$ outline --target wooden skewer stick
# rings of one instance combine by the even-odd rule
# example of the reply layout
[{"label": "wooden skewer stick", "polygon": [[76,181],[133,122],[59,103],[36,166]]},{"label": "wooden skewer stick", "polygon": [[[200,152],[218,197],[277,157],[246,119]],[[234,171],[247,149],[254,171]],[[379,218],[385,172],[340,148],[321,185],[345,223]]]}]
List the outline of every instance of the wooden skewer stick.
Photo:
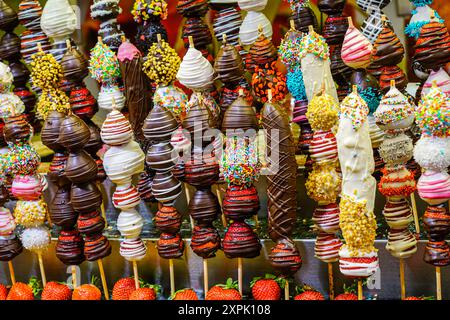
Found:
[{"label": "wooden skewer stick", "polygon": [[436,290],[437,300],[442,300],[442,288],[441,273],[441,269],[440,267],[436,267]]},{"label": "wooden skewer stick", "polygon": [[69,51],[70,49],[71,51],[72,47],[70,39],[67,39],[66,42],[66,46]]},{"label": "wooden skewer stick", "polygon": [[363,300],[363,289],[362,280],[358,280],[358,300]]},{"label": "wooden skewer stick", "polygon": [[329,287],[329,296],[330,300],[334,300],[334,283],[333,268],[333,264],[329,262],[328,264],[327,262],[328,267],[328,271]]},{"label": "wooden skewer stick", "polygon": [[[108,228],[108,223],[106,214],[105,205],[104,201],[102,201],[101,206],[101,214],[104,220],[105,224],[104,230]],[[97,187],[98,185],[99,190],[102,190],[102,184],[101,182],[97,182]]]},{"label": "wooden skewer stick", "polygon": [[313,25],[309,25],[308,28],[309,33],[314,33],[314,29]]},{"label": "wooden skewer stick", "polygon": [[285,300],[290,300],[290,295],[289,282],[287,278],[285,282],[284,292],[285,296]]},{"label": "wooden skewer stick", "polygon": [[349,27],[353,27],[353,22],[352,17],[349,16],[347,19],[348,21]]},{"label": "wooden skewer stick", "polygon": [[242,258],[238,258],[238,285],[239,291],[242,297],[243,287],[243,267]]},{"label": "wooden skewer stick", "polygon": [[418,215],[416,202],[415,195],[416,194],[412,193],[411,192],[410,197],[413,212],[414,222],[417,236],[418,235],[420,235],[420,227]]},{"label": "wooden skewer stick", "polygon": [[160,33],[158,33],[157,36],[157,42],[160,43],[161,43],[162,37]]},{"label": "wooden skewer stick", "polygon": [[400,276],[401,294],[401,299],[404,300],[406,296],[405,280],[404,273],[404,259],[400,258],[399,260],[400,264]]},{"label": "wooden skewer stick", "polygon": [[189,43],[190,48],[195,48],[194,41],[193,37],[191,36],[188,37]]},{"label": "wooden skewer stick", "polygon": [[14,268],[12,262],[13,261],[8,261],[8,265],[10,274],[11,281],[13,285],[16,283]]},{"label": "wooden skewer stick", "polygon": [[104,269],[102,259],[98,259],[100,260],[97,260],[100,273],[102,284],[104,295],[106,300],[109,300],[109,293],[106,278]]},{"label": "wooden skewer stick", "polygon": [[204,276],[203,274],[204,280],[204,293],[205,299],[209,289],[209,283],[208,268],[208,264],[207,259],[203,259],[203,266]]},{"label": "wooden skewer stick", "polygon": [[97,38],[99,43],[103,43],[102,38],[103,37],[99,36]]},{"label": "wooden skewer stick", "polygon": [[292,18],[290,21],[290,26],[291,30],[296,30],[295,23],[295,22]]},{"label": "wooden skewer stick", "polygon": [[132,262],[133,266],[133,271],[135,283],[135,288],[138,289],[139,289],[140,285],[139,283],[139,279],[138,268],[137,261],[134,261]]},{"label": "wooden skewer stick", "polygon": [[[185,182],[184,185],[185,192],[187,205],[189,206],[190,200],[190,194],[188,186]],[[191,230],[194,230],[194,225],[195,227],[194,221],[191,215],[190,218]]]},{"label": "wooden skewer stick", "polygon": [[222,213],[221,216],[223,227],[226,228],[228,224],[227,221],[227,220],[223,212],[223,201],[220,187],[217,183],[216,188],[216,195],[218,199],[219,204],[221,208]]},{"label": "wooden skewer stick", "polygon": [[37,45],[38,51],[41,52],[43,51],[42,46],[40,42],[38,42]]},{"label": "wooden skewer stick", "polygon": [[45,286],[47,282],[46,277],[45,270],[43,262],[42,254],[43,253],[39,252],[36,254],[38,255],[38,259],[39,265],[41,276],[43,286],[45,287]]},{"label": "wooden skewer stick", "polygon": [[76,289],[77,287],[77,279],[76,270],[76,266],[72,265],[71,270],[72,275],[72,279],[73,289]]},{"label": "wooden skewer stick", "polygon": [[175,283],[174,270],[173,259],[169,259],[169,266],[170,278],[171,296],[173,296],[175,292]]},{"label": "wooden skewer stick", "polygon": [[124,35],[122,35],[121,38],[122,43],[125,43],[127,40],[126,36]]}]

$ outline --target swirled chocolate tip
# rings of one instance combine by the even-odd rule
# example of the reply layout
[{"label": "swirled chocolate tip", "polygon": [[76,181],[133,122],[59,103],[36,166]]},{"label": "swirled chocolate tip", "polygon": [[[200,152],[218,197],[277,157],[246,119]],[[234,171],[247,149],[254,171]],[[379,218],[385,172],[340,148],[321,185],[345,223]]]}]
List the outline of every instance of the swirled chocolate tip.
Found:
[{"label": "swirled chocolate tip", "polygon": [[177,211],[175,207],[169,206],[163,206],[157,211],[155,219],[155,224],[158,229],[162,232],[175,234],[175,233],[179,232],[181,225],[181,214]]},{"label": "swirled chocolate tip", "polygon": [[78,231],[74,230],[70,231],[61,231],[56,245],[56,255],[58,259],[62,262],[67,265],[78,265],[85,261],[84,250],[84,242]]},{"label": "swirled chocolate tip", "polygon": [[211,191],[211,189],[203,189],[201,190],[197,190],[194,195],[193,198],[189,204],[188,211],[189,215],[199,224],[204,225],[208,225],[212,223],[216,219],[220,212],[220,206],[217,198]]},{"label": "swirled chocolate tip", "polygon": [[219,250],[221,246],[221,241],[220,236],[218,232],[214,227],[204,226],[199,226],[195,226],[193,231],[191,243],[191,247],[194,253],[201,257],[205,259],[215,257],[217,250]]},{"label": "swirled chocolate tip", "polygon": [[223,250],[227,258],[252,258],[256,257],[260,255],[261,246],[260,241],[249,225],[244,222],[238,222],[234,222],[230,225],[226,234],[223,240]]},{"label": "swirled chocolate tip", "polygon": [[157,243],[157,247],[158,253],[162,258],[167,259],[175,259],[179,258],[183,255],[185,244],[183,240],[180,235],[181,234],[176,234],[162,233]]},{"label": "swirled chocolate tip", "polygon": [[271,250],[269,257],[271,265],[280,272],[285,275],[291,275],[297,272],[301,268],[302,264],[302,259],[298,250],[298,249],[293,241],[289,239],[279,239],[277,243]]},{"label": "swirled chocolate tip", "polygon": [[101,233],[96,235],[91,236],[87,236],[85,240],[84,252],[87,261],[95,261],[99,259],[105,258],[111,254],[111,246],[109,240],[104,236]]}]

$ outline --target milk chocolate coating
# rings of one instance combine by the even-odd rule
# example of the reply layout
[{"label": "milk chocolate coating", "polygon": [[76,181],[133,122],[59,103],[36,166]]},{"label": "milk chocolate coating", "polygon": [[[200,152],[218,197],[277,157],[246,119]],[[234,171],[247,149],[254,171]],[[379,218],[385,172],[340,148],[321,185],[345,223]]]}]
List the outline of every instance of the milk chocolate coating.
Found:
[{"label": "milk chocolate coating", "polygon": [[238,220],[243,220],[251,217],[257,214],[260,208],[258,195],[257,191],[255,187],[253,187],[242,189],[239,187],[233,186],[229,186],[226,191],[223,202],[223,212],[229,219]]},{"label": "milk chocolate coating", "polygon": [[204,135],[205,131],[216,126],[212,116],[209,111],[206,105],[197,99],[193,104],[190,109],[182,123],[182,127],[187,130],[188,130],[191,136],[191,142],[193,146],[196,145],[196,141],[199,137],[203,137],[202,142],[202,146],[204,147],[209,144],[209,143]]},{"label": "milk chocolate coating", "polygon": [[373,45],[373,49],[372,66],[391,66],[399,64],[402,60],[404,56],[405,51],[403,46],[400,40],[388,24],[385,24],[381,32]]},{"label": "milk chocolate coating", "polygon": [[338,17],[329,16],[326,20],[322,32],[324,37],[329,45],[337,44],[342,45],[346,33],[348,28],[348,18],[344,16],[336,16]]},{"label": "milk chocolate coating", "polygon": [[212,193],[210,187],[209,189],[197,190],[189,204],[188,209],[188,214],[194,219],[197,224],[204,226],[212,224],[215,219],[216,219],[220,212],[220,206],[217,197]]},{"label": "milk chocolate coating", "polygon": [[444,240],[447,234],[450,233],[450,215],[448,215],[444,206],[440,205],[438,206],[428,206],[423,217],[423,221],[425,228],[429,235],[431,239]]},{"label": "milk chocolate coating", "polygon": [[55,153],[55,154],[50,165],[49,171],[47,174],[47,178],[55,184],[60,188],[71,184],[71,182],[67,177],[65,173],[65,168],[67,161],[68,156],[64,154],[60,153]]},{"label": "milk chocolate coating", "polygon": [[162,232],[169,233],[175,233],[179,232],[181,225],[181,214],[177,211],[175,207],[167,206],[162,206],[156,214],[155,220],[155,224],[158,229]]},{"label": "milk chocolate coating", "polygon": [[324,13],[328,15],[338,15],[342,14],[342,12],[345,6],[346,2],[346,0],[319,0],[318,5],[319,10]]},{"label": "milk chocolate coating", "polygon": [[395,80],[395,85],[398,90],[403,91],[408,84],[408,80],[405,73],[398,66],[394,65],[395,66],[387,66],[383,68],[379,80],[380,89],[386,94],[390,89],[390,84],[391,80]]},{"label": "milk chocolate coating", "polygon": [[285,275],[291,275],[297,272],[301,268],[302,264],[302,260],[300,254],[296,245],[292,240],[288,239],[279,239],[276,244],[271,250],[269,257],[272,267],[278,270]]},{"label": "milk chocolate coating", "polygon": [[331,45],[329,51],[330,49],[330,66],[332,74],[333,79],[339,84],[343,84],[349,81],[354,70],[348,66],[344,63],[342,59],[341,54],[342,45]]},{"label": "milk chocolate coating", "polygon": [[78,185],[73,185],[71,191],[71,202],[73,209],[79,213],[88,213],[97,210],[101,206],[102,200],[102,194],[94,182]]},{"label": "milk chocolate coating", "polygon": [[89,127],[90,133],[90,138],[89,142],[85,145],[84,150],[89,153],[90,157],[97,158],[96,154],[103,146],[103,144],[100,133],[100,130],[96,124],[91,121],[91,120],[87,119],[85,122],[88,127]]},{"label": "milk chocolate coating", "polygon": [[189,184],[197,188],[208,188],[217,181],[218,182],[220,169],[217,160],[211,157],[208,158],[206,155],[201,159],[194,156],[191,160],[185,163],[185,181]]},{"label": "milk chocolate coating", "polygon": [[146,157],[146,164],[150,167],[155,170],[164,171],[169,171],[174,167],[177,160],[177,156],[173,150],[173,146],[169,143],[159,143],[151,146],[148,150]]},{"label": "milk chocolate coating", "polygon": [[106,178],[106,173],[104,169],[103,162],[101,159],[96,159],[95,161],[97,165],[98,170],[96,180],[96,182],[102,183]]},{"label": "milk chocolate coating", "polygon": [[99,233],[101,234],[105,226],[105,221],[98,210],[87,213],[79,214],[77,222],[77,230],[84,235],[94,235]]},{"label": "milk chocolate coating", "polygon": [[134,58],[131,60],[126,59],[123,61],[119,60],[122,73],[125,90],[126,103],[127,105],[129,114],[128,118],[132,127],[136,141],[139,143],[144,140],[144,135],[142,129],[145,119],[153,106],[151,86],[148,78],[143,71],[143,60],[142,55]]},{"label": "milk chocolate coating", "polygon": [[249,225],[244,222],[233,222],[229,227],[225,236],[222,244],[224,252],[227,258],[253,258],[259,256],[261,248],[260,242],[258,238]]},{"label": "milk chocolate coating", "polygon": [[65,149],[61,144],[57,142],[59,136],[61,125],[64,120],[64,114],[60,112],[56,111],[50,111],[43,125],[41,133],[41,139],[43,144],[49,148],[55,151],[61,151]]},{"label": "milk chocolate coating", "polygon": [[[278,105],[266,103],[262,111],[263,117],[263,126],[267,133],[267,141],[273,141],[272,132],[278,129],[279,138],[279,142],[276,146],[279,156],[279,168],[275,175],[267,175],[268,183],[267,191],[268,199],[268,211],[269,235],[273,241],[289,238],[295,225],[297,204],[296,197],[297,193],[296,186],[296,174],[295,147],[289,124],[289,120],[286,113],[284,113]],[[267,148],[268,156],[271,157],[273,144],[269,144]]]},{"label": "milk chocolate coating", "polygon": [[174,200],[165,200],[171,198],[176,198],[181,192],[181,183],[177,180],[173,176],[171,172],[157,172],[153,180],[152,188],[154,197],[161,202],[171,202]]},{"label": "milk chocolate coating", "polygon": [[182,37],[186,48],[189,48],[189,36],[193,36],[194,45],[198,50],[202,49],[206,49],[208,45],[212,44],[212,35],[210,29],[201,16],[197,17],[189,17],[186,21],[183,27],[182,32]]},{"label": "milk chocolate coating", "polygon": [[350,82],[352,85],[356,85],[358,86],[358,90],[362,90],[362,91],[366,90],[370,87],[374,89],[379,89],[379,85],[377,79],[365,70],[363,69],[359,69],[354,71],[351,77]]},{"label": "milk chocolate coating", "polygon": [[160,256],[165,259],[175,259],[179,258],[183,255],[184,247],[184,242],[179,233],[174,234],[166,233],[162,233],[157,243],[157,249]]},{"label": "milk chocolate coating", "polygon": [[84,243],[83,239],[80,235],[75,229],[71,231],[61,231],[56,245],[56,255],[58,259],[62,262],[67,265],[78,265],[85,261],[85,257],[83,251]]},{"label": "milk chocolate coating", "polygon": [[49,205],[49,211],[51,218],[52,222],[58,226],[62,227],[64,229],[72,229],[75,225],[77,221],[78,217],[78,213],[75,212],[70,203],[70,189],[66,188],[60,188],[56,190],[55,196]]},{"label": "milk chocolate coating", "polygon": [[205,259],[215,257],[217,250],[219,250],[221,246],[221,240],[217,230],[213,227],[204,226],[200,226],[196,225],[193,230],[191,242],[191,247],[194,253],[201,257]]},{"label": "milk chocolate coating", "polygon": [[69,101],[73,112],[75,114],[79,117],[86,121],[94,116],[98,111],[98,106],[97,102],[90,92],[85,86],[84,83],[80,83],[73,87],[70,93]]},{"label": "milk chocolate coating", "polygon": [[423,258],[425,262],[437,267],[441,267],[446,266],[450,264],[450,248],[446,241],[434,241],[430,240],[426,245]]},{"label": "milk chocolate coating", "polygon": [[138,25],[137,32],[135,39],[136,47],[143,53],[147,53],[151,47],[153,43],[157,42],[157,35],[160,34],[162,39],[168,43],[168,37],[167,32],[163,25],[161,24],[159,20],[153,20],[144,25]]},{"label": "milk chocolate coating", "polygon": [[185,163],[180,158],[177,163],[173,169],[171,171],[175,178],[180,181],[183,182],[185,181]]},{"label": "milk chocolate coating", "polygon": [[17,237],[15,237],[11,239],[0,239],[0,261],[11,261],[23,251],[22,243],[20,241]]},{"label": "milk chocolate coating", "polygon": [[311,24],[313,26],[315,31],[317,32],[318,30],[318,26],[317,19],[312,10],[309,6],[304,7],[298,8],[297,12],[295,12],[291,15],[290,20],[294,20],[296,30],[298,30],[304,33],[308,33],[308,28]]},{"label": "milk chocolate coating", "polygon": [[60,129],[59,137],[57,141],[59,143],[69,150],[72,151],[76,151],[81,149],[89,142],[90,136],[90,132],[89,128],[83,120],[77,116],[72,114],[65,118],[61,124]]},{"label": "milk chocolate coating", "polygon": [[11,116],[6,119],[5,124],[3,131],[4,137],[6,141],[14,144],[27,143],[31,136],[31,128],[30,124],[26,120],[25,115],[14,115],[16,116]]},{"label": "milk chocolate coating", "polygon": [[63,71],[64,78],[68,81],[72,83],[78,83],[82,82],[84,78],[86,78],[89,74],[88,66],[89,66],[88,60],[85,57],[76,47],[70,47],[72,48],[67,48],[65,54],[64,54],[60,63]]},{"label": "milk chocolate coating", "polygon": [[246,60],[246,67],[249,72],[255,72],[256,66],[264,68],[266,65],[270,65],[272,62],[277,60],[278,55],[277,50],[273,44],[272,41],[265,37],[265,35],[261,32],[259,36],[255,42],[251,46],[248,53]]},{"label": "milk chocolate coating", "polygon": [[222,122],[222,132],[226,134],[226,130],[244,130],[253,129],[257,130],[258,126],[255,112],[250,104],[242,97],[238,97],[228,108],[225,113]]},{"label": "milk chocolate coating", "polygon": [[112,250],[109,240],[104,236],[100,232],[100,234],[85,237],[84,254],[87,261],[95,261],[106,257],[110,255]]},{"label": "milk chocolate coating", "polygon": [[227,43],[224,43],[216,56],[214,68],[217,73],[218,77],[224,84],[229,85],[233,85],[239,83],[243,76],[244,72],[243,62],[241,57],[235,46],[231,45]]},{"label": "milk chocolate coating", "polygon": [[92,181],[96,179],[98,171],[97,163],[95,161],[86,151],[82,150],[76,153],[70,153],[65,167],[65,173],[66,177],[74,183],[79,184]]},{"label": "milk chocolate coating", "polygon": [[178,13],[179,14],[185,17],[205,16],[203,15],[205,15],[209,8],[209,1],[207,0],[179,0],[176,8]]},{"label": "milk chocolate coating", "polygon": [[12,33],[5,33],[1,39],[0,40],[0,60],[7,60],[7,61],[20,59],[20,39],[16,34]]},{"label": "milk chocolate coating", "polygon": [[15,11],[2,0],[0,0],[0,29],[7,31],[12,31],[18,24],[19,23],[17,15]]},{"label": "milk chocolate coating", "polygon": [[174,115],[168,110],[162,107],[163,106],[156,105],[149,114],[145,120],[143,127],[144,137],[154,143],[159,142],[169,142],[171,138],[172,133],[178,128],[178,124]]},{"label": "milk chocolate coating", "polygon": [[413,60],[417,61],[426,69],[433,69],[437,70],[441,66],[445,65],[450,59],[450,36],[445,25],[439,22],[430,22],[422,27],[420,35],[414,48],[415,50]]}]

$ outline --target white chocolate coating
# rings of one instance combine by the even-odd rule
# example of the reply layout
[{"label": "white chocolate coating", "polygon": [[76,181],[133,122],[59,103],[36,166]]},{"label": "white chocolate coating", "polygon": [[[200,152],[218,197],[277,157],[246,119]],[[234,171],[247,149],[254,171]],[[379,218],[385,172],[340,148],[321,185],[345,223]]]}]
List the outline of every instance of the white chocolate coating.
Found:
[{"label": "white chocolate coating", "polygon": [[406,228],[405,229],[397,230],[396,229],[390,230],[388,237],[388,241],[386,245],[386,249],[390,252],[392,256],[403,259],[411,257],[417,250],[417,241],[413,234]]},{"label": "white chocolate coating", "polygon": [[124,107],[125,103],[125,96],[120,90],[117,85],[108,86],[103,84],[99,93],[97,101],[100,109],[104,109],[109,111],[113,109],[113,102],[114,100],[116,110],[120,110]]},{"label": "white chocolate coating", "polygon": [[120,212],[117,222],[117,228],[123,237],[130,239],[138,238],[140,236],[143,226],[143,218],[136,210],[131,208]]},{"label": "white chocolate coating", "polygon": [[[369,253],[360,253],[356,256],[348,250],[347,246],[343,245],[340,250],[339,253],[340,258],[339,263],[340,271],[345,275],[351,277],[368,277],[375,273],[379,267],[379,265],[376,250]],[[364,258],[372,260],[366,262],[355,260],[351,260],[355,258]],[[349,261],[345,259],[351,259]]]},{"label": "white chocolate coating", "polygon": [[77,26],[77,16],[74,11],[68,0],[48,0],[43,10],[41,20],[41,27],[44,32],[48,37],[53,38],[57,41],[68,37],[76,30]]},{"label": "white chocolate coating", "polygon": [[214,76],[215,72],[211,64],[207,59],[203,57],[202,53],[198,50],[194,48],[190,47],[184,56],[177,74],[177,78],[180,82],[182,84],[188,88],[194,90],[202,90],[208,87],[214,80]]},{"label": "white chocolate coating", "polygon": [[129,261],[137,261],[141,260],[145,257],[147,248],[143,242],[140,238],[135,238],[137,239],[126,239],[121,242],[120,247],[120,255]]},{"label": "white chocolate coating", "polygon": [[449,95],[450,93],[450,77],[445,70],[441,67],[438,71],[431,70],[430,74],[423,86],[422,92],[421,93],[421,97],[423,97],[429,93],[431,89],[433,82],[435,81],[437,85],[445,94]]},{"label": "white chocolate coating", "polygon": [[35,227],[29,228],[24,230],[21,236],[21,240],[24,248],[28,250],[35,251],[40,251],[46,249],[50,243],[51,240],[49,231],[44,227]]},{"label": "white chocolate coating", "polygon": [[261,12],[249,11],[243,21],[239,32],[239,36],[241,43],[245,46],[249,46],[253,44],[257,39],[259,35],[258,27],[261,26],[263,31],[264,36],[270,40],[272,38],[273,32],[272,26],[270,22],[266,16]]},{"label": "white chocolate coating", "polygon": [[241,10],[250,11],[260,11],[264,10],[267,4],[268,0],[238,0],[238,4]]}]

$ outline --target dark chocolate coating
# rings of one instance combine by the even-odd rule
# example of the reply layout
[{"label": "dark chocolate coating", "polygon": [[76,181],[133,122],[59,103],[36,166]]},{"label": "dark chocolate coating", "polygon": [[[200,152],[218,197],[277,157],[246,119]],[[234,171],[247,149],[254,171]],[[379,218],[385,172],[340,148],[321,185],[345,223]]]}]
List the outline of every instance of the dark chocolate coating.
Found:
[{"label": "dark chocolate coating", "polygon": [[20,39],[16,34],[12,33],[5,33],[1,39],[0,40],[0,60],[16,60],[20,59]]},{"label": "dark chocolate coating", "polygon": [[169,142],[171,138],[172,133],[178,128],[178,124],[174,115],[168,110],[158,105],[156,105],[149,114],[145,120],[143,127],[144,137],[154,143],[161,142]]},{"label": "dark chocolate coating", "polygon": [[431,239],[443,240],[448,233],[450,233],[450,215],[448,215],[446,210],[444,206],[440,205],[438,206],[428,206],[423,217],[423,222],[426,230]]},{"label": "dark chocolate coating", "polygon": [[211,114],[210,114],[209,110],[205,104],[196,99],[186,116],[182,123],[182,127],[190,132],[191,138],[192,147],[196,146],[199,138],[203,137],[202,141],[202,146],[205,147],[210,143],[208,142],[205,133],[208,129],[216,127],[216,125]]},{"label": "dark chocolate coating", "polygon": [[301,268],[302,264],[302,259],[295,243],[290,239],[279,239],[276,244],[271,250],[269,257],[272,267],[280,271],[284,275],[293,275]]},{"label": "dark chocolate coating", "polygon": [[215,257],[217,250],[219,250],[221,246],[221,240],[218,231],[213,227],[204,226],[200,226],[196,225],[193,230],[191,242],[191,247],[194,253],[201,257],[205,259]]},{"label": "dark chocolate coating", "polygon": [[3,131],[4,137],[6,141],[14,144],[27,143],[31,136],[31,128],[30,124],[26,120],[25,115],[15,115],[10,117],[6,119],[5,124]]},{"label": "dark chocolate coating", "polygon": [[41,139],[43,144],[49,148],[53,150],[58,151],[64,150],[64,147],[56,140],[58,140],[62,122],[64,121],[64,114],[60,112],[56,111],[50,111],[45,121],[44,122],[43,127],[41,133]]},{"label": "dark chocolate coating", "polygon": [[62,153],[55,153],[55,154],[50,165],[49,171],[47,175],[48,178],[59,187],[63,187],[71,184],[71,181],[66,177],[65,172],[65,168],[67,161],[68,156]]},{"label": "dark chocolate coating", "polygon": [[137,32],[135,39],[136,46],[142,53],[146,54],[149,50],[151,48],[152,44],[157,42],[157,35],[160,34],[162,39],[168,43],[168,36],[165,27],[161,24],[159,20],[153,20],[144,25],[138,25]]},{"label": "dark chocolate coating", "polygon": [[83,252],[84,242],[78,231],[74,230],[69,231],[61,231],[56,245],[56,255],[58,259],[62,262],[67,265],[78,265],[85,261],[85,257]]},{"label": "dark chocolate coating", "polygon": [[362,90],[363,91],[369,89],[367,88],[372,88],[376,90],[378,89],[379,91],[379,85],[377,79],[365,70],[363,69],[358,69],[353,71],[353,73],[351,77],[350,82],[352,85],[356,85],[358,86],[358,90]]},{"label": "dark chocolate coating", "polygon": [[92,118],[98,111],[98,106],[97,102],[90,92],[85,86],[84,83],[80,83],[73,87],[70,93],[69,100],[71,107],[73,113],[79,117],[87,122],[87,120]]},{"label": "dark chocolate coating", "polygon": [[[14,79],[13,81],[15,88],[16,89],[27,90],[26,86],[30,78],[30,72],[28,68],[22,63],[19,61],[10,61],[9,66]],[[30,106],[24,102],[23,97],[19,96],[26,106]],[[36,99],[34,96],[34,101],[35,103]],[[31,104],[34,106],[34,103]]]},{"label": "dark chocolate coating", "polygon": [[384,92],[382,93],[387,93],[390,89],[390,84],[391,80],[395,80],[395,85],[398,90],[402,91],[406,88],[408,84],[408,80],[406,75],[401,68],[395,65],[393,66],[387,66],[383,68],[380,77],[379,81],[380,89]]},{"label": "dark chocolate coating", "polygon": [[399,64],[403,59],[405,51],[403,46],[400,40],[389,25],[385,23],[385,24],[381,32],[378,36],[373,45],[372,67],[393,66]]},{"label": "dark chocolate coating", "polygon": [[208,10],[209,8],[209,0],[179,0],[176,8],[178,13],[179,14],[185,17],[189,17],[204,16]]},{"label": "dark chocolate coating", "polygon": [[155,170],[164,171],[168,171],[172,169],[175,165],[177,160],[177,155],[174,151],[173,146],[169,143],[159,143],[151,146],[148,151],[146,157],[146,164],[150,167]]},{"label": "dark chocolate coating", "polygon": [[78,217],[78,213],[75,212],[71,205],[70,200],[70,188],[60,188],[56,190],[55,196],[49,205],[49,212],[51,217],[51,221],[58,226],[62,227],[63,229],[68,230],[73,229],[77,221]]},{"label": "dark chocolate coating", "polygon": [[144,140],[144,135],[142,129],[145,119],[153,106],[151,85],[149,79],[143,71],[143,59],[141,55],[133,58],[131,61],[127,59],[124,61],[119,61],[124,83],[126,102],[129,114],[128,118],[132,127],[136,141],[140,142]]},{"label": "dark chocolate coating", "polygon": [[241,57],[235,46],[231,45],[227,43],[224,43],[218,53],[216,57],[214,67],[217,74],[219,80],[223,82],[226,85],[231,85],[238,84],[241,80],[243,76],[244,72],[243,62]]},{"label": "dark chocolate coating", "polygon": [[84,235],[90,235],[101,234],[105,226],[105,221],[98,210],[87,213],[79,214],[77,222],[77,230]]},{"label": "dark chocolate coating", "polygon": [[11,261],[23,251],[23,249],[21,241],[16,237],[15,237],[11,239],[0,239],[0,261]]},{"label": "dark chocolate coating", "polygon": [[173,176],[171,172],[157,172],[153,180],[152,189],[154,197],[159,201],[163,200],[162,202],[167,201],[163,199],[166,199],[175,196],[179,195],[181,192],[181,183],[177,180]]},{"label": "dark chocolate coating", "polygon": [[200,158],[194,155],[191,160],[187,161],[185,164],[185,169],[184,174],[186,183],[194,186],[197,188],[208,188],[217,181],[218,182],[220,169],[217,160],[204,154],[204,157]]},{"label": "dark chocolate coating", "polygon": [[103,144],[100,133],[100,129],[98,127],[95,123],[88,119],[88,120],[84,121],[89,128],[90,132],[90,138],[89,142],[85,145],[84,150],[89,153],[91,157],[96,158],[96,154],[103,146]]},{"label": "dark chocolate coating", "polygon": [[85,240],[84,251],[85,256],[87,261],[95,261],[99,259],[105,258],[111,254],[111,246],[109,240],[104,236],[100,233],[95,235],[90,236],[86,236]]},{"label": "dark chocolate coating", "polygon": [[57,141],[59,143],[70,151],[76,151],[81,149],[89,142],[90,136],[90,132],[89,128],[83,120],[77,116],[72,114],[65,118],[61,124],[60,129],[59,137]]},{"label": "dark chocolate coating", "polygon": [[158,229],[162,232],[169,233],[175,233],[179,232],[181,225],[181,216],[175,207],[167,206],[163,206],[156,214],[155,220],[155,224]]},{"label": "dark chocolate coating", "polygon": [[353,69],[346,65],[343,61],[341,56],[341,52],[342,46],[340,45],[331,45],[329,51],[330,49],[330,66],[333,78],[336,82],[341,84],[345,83],[349,81],[353,72]]},{"label": "dark chocolate coating", "polygon": [[323,36],[326,40],[329,45],[342,45],[348,28],[348,18],[345,16],[336,16],[338,17],[329,16],[326,20],[323,29]]},{"label": "dark chocolate coating", "polygon": [[204,226],[212,224],[213,222],[218,216],[220,212],[220,205],[216,196],[212,193],[210,187],[209,189],[197,190],[189,204],[188,209],[188,214],[194,219],[197,224]]},{"label": "dark chocolate coating", "polygon": [[358,5],[358,6],[362,8],[365,11],[369,11],[367,10],[371,9],[371,6],[375,6],[380,9],[382,9],[388,5],[391,1],[392,0],[387,0],[375,1],[377,2],[370,0],[358,0],[356,1]]},{"label": "dark chocolate coating", "polygon": [[3,207],[5,204],[9,199],[9,193],[6,187],[2,184],[1,186],[0,184],[0,207]]},{"label": "dark chocolate coating", "polygon": [[173,169],[171,171],[175,178],[180,181],[184,182],[185,180],[185,164],[183,160],[181,159],[179,159],[177,163]]},{"label": "dark chocolate coating", "polygon": [[227,258],[253,258],[259,256],[261,248],[260,241],[249,225],[244,222],[233,222],[229,227],[222,242],[223,250]]},{"label": "dark chocolate coating", "polygon": [[158,253],[162,258],[167,259],[175,259],[180,258],[183,254],[185,244],[183,240],[179,234],[162,233],[157,243],[157,247]]},{"label": "dark chocolate coating", "polygon": [[320,11],[328,15],[338,15],[342,14],[342,12],[345,6],[346,2],[346,0],[319,0],[318,3],[318,7]]},{"label": "dark chocolate coating", "polygon": [[251,217],[257,214],[260,208],[259,199],[257,191],[255,187],[251,187],[242,189],[236,186],[229,186],[226,191],[223,202],[223,212],[229,219],[238,220],[243,220]]},{"label": "dark chocolate coating", "polygon": [[91,16],[93,19],[97,19],[103,21],[109,20],[109,19],[117,17],[120,13],[120,8],[118,2],[114,1],[110,1],[94,0],[92,5],[91,6]]},{"label": "dark chocolate coating", "polygon": [[247,69],[250,73],[254,72],[257,66],[263,68],[267,67],[265,65],[270,65],[272,62],[277,60],[278,55],[277,50],[273,44],[272,41],[265,37],[263,33],[261,33],[257,39],[251,46],[245,60]]},{"label": "dark chocolate coating", "polygon": [[89,64],[87,60],[83,54],[75,47],[71,47],[70,49],[66,49],[66,51],[62,58],[60,63],[63,71],[64,78],[69,81],[73,83],[78,83],[82,82],[84,78],[86,78],[89,74],[88,68]]},{"label": "dark chocolate coating", "polygon": [[414,53],[413,60],[418,62],[426,69],[432,69],[436,70],[450,61],[450,36],[445,25],[439,22],[430,22],[422,27],[420,35],[414,47],[415,52]]},{"label": "dark chocolate coating", "polygon": [[14,29],[18,24],[19,23],[17,15],[15,11],[2,0],[0,0],[0,29],[7,31],[13,31]]},{"label": "dark chocolate coating", "polygon": [[189,36],[193,36],[194,45],[198,50],[202,49],[206,49],[208,45],[212,44],[212,35],[210,30],[208,26],[202,18],[203,17],[189,17],[186,21],[183,27],[182,32],[182,37],[186,48],[189,48]]},{"label": "dark chocolate coating", "polygon": [[313,26],[315,31],[317,32],[318,30],[318,26],[317,19],[312,9],[308,6],[304,7],[299,7],[297,11],[292,14],[289,20],[294,20],[296,30],[300,31],[304,33],[308,33],[309,29],[308,29],[311,24]]},{"label": "dark chocolate coating", "polygon": [[222,124],[222,131],[225,135],[227,130],[247,130],[252,129],[257,130],[258,126],[255,112],[250,104],[242,97],[238,97],[228,108],[225,113],[223,117]]},{"label": "dark chocolate coating", "polygon": [[66,164],[65,171],[66,177],[74,183],[79,184],[92,181],[96,179],[98,171],[97,163],[95,161],[86,151],[82,150],[76,153],[70,153]]},{"label": "dark chocolate coating", "polygon": [[71,203],[74,210],[82,214],[91,212],[97,210],[101,206],[102,202],[102,193],[98,188],[95,183],[91,182],[92,183],[88,183],[80,185],[73,185],[71,189]]},{"label": "dark chocolate coating", "polygon": [[434,241],[430,240],[426,245],[423,258],[425,262],[437,267],[442,267],[450,265],[450,248],[446,241]]},{"label": "dark chocolate coating", "polygon": [[152,193],[152,186],[154,174],[152,175],[151,175],[146,172],[142,172],[144,173],[141,173],[137,187],[140,197],[140,198],[146,202],[149,202],[155,200]]}]

